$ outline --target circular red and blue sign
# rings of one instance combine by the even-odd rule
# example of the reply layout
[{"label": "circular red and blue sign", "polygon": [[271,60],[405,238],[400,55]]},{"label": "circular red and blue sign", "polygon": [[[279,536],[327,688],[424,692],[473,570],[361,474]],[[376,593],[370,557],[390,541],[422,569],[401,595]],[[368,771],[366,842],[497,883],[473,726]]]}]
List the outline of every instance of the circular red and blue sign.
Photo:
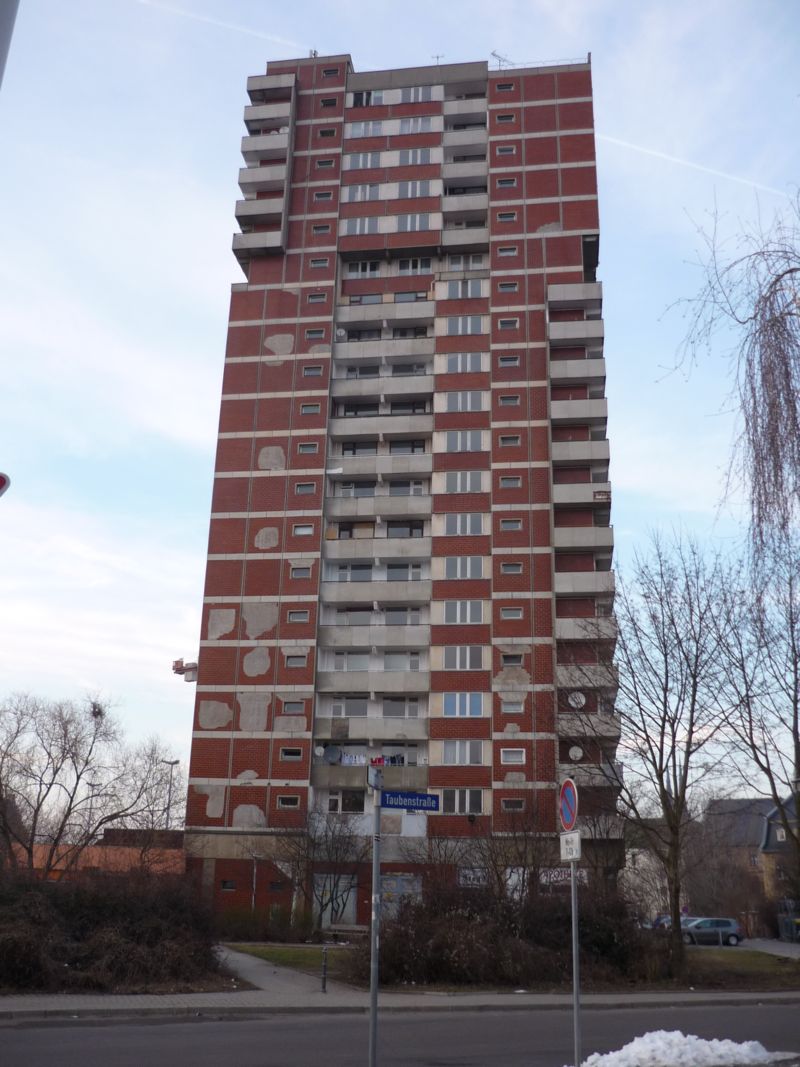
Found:
[{"label": "circular red and blue sign", "polygon": [[559,810],[562,827],[565,832],[570,832],[575,828],[578,812],[578,801],[577,788],[573,779],[566,779],[561,786],[559,801]]}]

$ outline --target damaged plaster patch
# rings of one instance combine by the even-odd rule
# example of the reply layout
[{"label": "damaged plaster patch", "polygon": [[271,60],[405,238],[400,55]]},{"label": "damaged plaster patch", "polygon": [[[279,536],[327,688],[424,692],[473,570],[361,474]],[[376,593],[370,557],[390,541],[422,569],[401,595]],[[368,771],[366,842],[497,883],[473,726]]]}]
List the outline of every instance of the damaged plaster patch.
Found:
[{"label": "damaged plaster patch", "polygon": [[264,694],[256,693],[242,693],[237,696],[240,711],[239,718],[239,728],[243,731],[265,731],[267,722],[267,714],[270,697]]},{"label": "damaged plaster patch", "polygon": [[259,776],[255,770],[248,769],[241,772],[237,775],[237,780],[243,782],[256,780]]},{"label": "damaged plaster patch", "polygon": [[277,527],[273,527],[265,526],[258,530],[254,539],[255,548],[263,550],[268,550],[277,547],[279,540],[279,531]]},{"label": "damaged plaster patch", "polygon": [[235,609],[231,608],[214,608],[209,611],[208,622],[208,639],[212,640],[220,638],[229,633],[233,630],[235,623],[236,616]]},{"label": "damaged plaster patch", "polygon": [[245,828],[262,828],[266,827],[266,819],[265,814],[258,806],[249,804],[243,804],[235,807],[233,811],[232,820],[232,825],[236,827]]},{"label": "damaged plaster patch", "polygon": [[505,667],[495,675],[494,680],[495,684],[499,687],[508,688],[525,688],[531,685],[531,677],[529,673],[521,667]]},{"label": "damaged plaster patch", "polygon": [[517,735],[520,731],[520,726],[516,723],[509,723],[505,726],[504,733],[510,735]]},{"label": "damaged plaster patch", "polygon": [[249,638],[254,639],[272,631],[277,625],[279,609],[278,604],[273,602],[246,602],[242,607],[242,613],[245,624],[245,632]]},{"label": "damaged plaster patch", "polygon": [[275,717],[275,724],[274,728],[276,732],[293,734],[306,732],[306,722],[305,715],[280,715]]},{"label": "damaged plaster patch", "polygon": [[199,703],[198,714],[199,726],[204,729],[212,729],[226,726],[233,720],[233,712],[227,703],[220,701],[204,700]]},{"label": "damaged plaster patch", "polygon": [[330,353],[330,344],[318,344],[310,346],[309,350],[309,354],[326,354]]},{"label": "damaged plaster patch", "polygon": [[253,677],[265,674],[270,665],[270,658],[268,648],[262,646],[253,649],[244,656],[242,662],[242,668],[245,675],[249,677]]},{"label": "damaged plaster patch", "polygon": [[525,775],[523,772],[515,771],[513,772],[507,772],[505,776],[505,783],[510,784],[525,783]]},{"label": "damaged plaster patch", "polygon": [[278,333],[267,336],[264,340],[264,349],[269,352],[275,355],[288,355],[292,353],[294,342],[294,335],[291,333]]},{"label": "damaged plaster patch", "polygon": [[264,446],[259,450],[257,462],[258,469],[263,470],[278,470],[285,469],[286,465],[286,454],[284,448],[272,445],[274,446]]},{"label": "damaged plaster patch", "polygon": [[206,809],[206,818],[218,818],[222,817],[224,810],[225,790],[225,786],[221,785],[205,785],[194,787],[198,794],[207,796]]},{"label": "damaged plaster patch", "polygon": [[535,232],[539,233],[558,232],[562,230],[561,222],[555,221],[539,226]]}]

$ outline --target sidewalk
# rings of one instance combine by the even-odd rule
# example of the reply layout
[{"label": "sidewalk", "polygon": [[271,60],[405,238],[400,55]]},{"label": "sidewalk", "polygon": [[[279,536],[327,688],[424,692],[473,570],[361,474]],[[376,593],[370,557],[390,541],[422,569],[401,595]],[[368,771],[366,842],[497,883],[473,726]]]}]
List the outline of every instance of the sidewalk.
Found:
[{"label": "sidewalk", "polygon": [[[319,1014],[334,1013],[363,1014],[369,1011],[369,992],[328,980],[326,993],[322,993],[320,979],[224,948],[221,956],[225,965],[256,988],[249,991],[159,995],[69,994],[31,994],[0,997],[0,1025],[52,1019],[70,1019],[190,1016],[252,1016],[293,1013]],[[455,993],[413,992],[380,992],[379,1011],[384,1012],[571,1010],[572,994],[502,993],[473,992]],[[660,993],[583,994],[581,1001],[586,1010],[659,1006],[776,1003],[800,1005],[800,990],[771,993],[664,992]]]}]

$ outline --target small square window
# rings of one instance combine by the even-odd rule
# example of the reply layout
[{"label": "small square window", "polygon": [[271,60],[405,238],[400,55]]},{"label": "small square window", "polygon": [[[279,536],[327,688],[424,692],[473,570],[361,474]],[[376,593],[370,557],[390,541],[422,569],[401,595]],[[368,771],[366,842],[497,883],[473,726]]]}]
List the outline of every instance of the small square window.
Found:
[{"label": "small square window", "polygon": [[508,813],[521,812],[525,811],[525,803],[524,798],[501,798],[501,810]]},{"label": "small square window", "polygon": [[302,748],[298,747],[280,747],[280,759],[284,761],[300,761],[302,758]]},{"label": "small square window", "polygon": [[333,194],[331,190],[316,190],[313,195],[313,199],[318,202],[325,201],[331,201],[333,198]]},{"label": "small square window", "polygon": [[320,403],[306,403],[301,405],[300,412],[301,415],[305,415],[320,414]]},{"label": "small square window", "polygon": [[336,135],[336,130],[333,128],[324,128],[319,130],[319,138],[334,138]]},{"label": "small square window", "polygon": [[334,96],[334,98],[322,98],[320,102],[322,108],[331,108],[336,106],[337,100]]},{"label": "small square window", "polygon": [[512,406],[519,406],[520,400],[520,396],[516,394],[499,395],[499,406],[507,407]]},{"label": "small square window", "polygon": [[500,355],[498,361],[498,365],[503,368],[520,367],[520,359],[519,355]]},{"label": "small square window", "polygon": [[521,487],[521,476],[502,476],[500,479],[500,488],[507,489],[515,489]]},{"label": "small square window", "polygon": [[500,435],[499,440],[499,445],[502,447],[514,447],[520,445],[520,435]]},{"label": "small square window", "polygon": [[220,883],[220,889],[223,891],[236,891],[236,882],[233,880],[222,879]]},{"label": "small square window", "polygon": [[330,158],[323,158],[317,160],[315,165],[317,169],[332,169],[334,166],[334,159]]},{"label": "small square window", "polygon": [[522,714],[524,710],[524,698],[501,698],[501,712],[504,714]]},{"label": "small square window", "polygon": [[504,178],[498,178],[497,183],[497,188],[512,188],[516,186],[517,182],[516,177],[508,177]]},{"label": "small square window", "polygon": [[512,156],[516,154],[516,145],[497,145],[496,152],[497,156]]},{"label": "small square window", "polygon": [[314,441],[313,442],[303,441],[298,443],[297,450],[299,454],[316,454],[318,451],[318,442]]},{"label": "small square window", "polygon": [[321,365],[307,365],[303,367],[303,377],[321,377],[323,369]]},{"label": "small square window", "polygon": [[318,304],[327,302],[327,292],[308,293],[307,302],[310,303]]},{"label": "small square window", "polygon": [[516,318],[501,318],[498,322],[498,328],[502,330],[509,329],[514,329],[518,328],[519,320]]},{"label": "small square window", "polygon": [[500,531],[518,531],[522,530],[522,519],[500,519]]},{"label": "small square window", "polygon": [[502,211],[497,213],[497,222],[506,223],[516,221],[517,215],[516,211]]},{"label": "small square window", "polygon": [[314,528],[313,524],[294,524],[292,530],[294,536],[313,536]]},{"label": "small square window", "polygon": [[300,797],[296,794],[291,795],[278,795],[277,800],[277,808],[281,810],[295,809],[299,809],[300,805]]},{"label": "small square window", "polygon": [[525,763],[525,756],[524,749],[520,748],[501,748],[501,764],[508,765],[521,765]]},{"label": "small square window", "polygon": [[497,251],[498,257],[512,257],[518,255],[518,250],[517,246],[499,246]]},{"label": "small square window", "polygon": [[288,715],[305,714],[305,700],[282,700],[282,713]]},{"label": "small square window", "polygon": [[498,291],[502,293],[514,293],[518,291],[518,282],[500,282],[498,285]]},{"label": "small square window", "polygon": [[501,564],[501,573],[505,575],[521,575],[523,572],[523,566],[521,562],[505,562]]},{"label": "small square window", "polygon": [[287,668],[303,668],[306,666],[308,657],[306,652],[301,654],[285,654],[285,664]]},{"label": "small square window", "polygon": [[298,565],[290,567],[290,574],[292,579],[307,579],[311,577],[311,567],[306,565]]},{"label": "small square window", "polygon": [[497,124],[513,124],[516,120],[516,116],[512,113],[497,114]]},{"label": "small square window", "polygon": [[506,620],[521,620],[523,617],[523,609],[520,607],[503,607],[501,610],[501,619]]},{"label": "small square window", "polygon": [[323,68],[323,78],[335,77],[339,75],[340,70],[339,66],[335,68]]},{"label": "small square window", "polygon": [[321,235],[325,234],[330,233],[331,229],[330,224],[314,224],[312,227],[312,235]]},{"label": "small square window", "polygon": [[319,340],[324,339],[324,335],[325,333],[324,328],[310,328],[305,331],[306,340]]},{"label": "small square window", "polygon": [[523,653],[505,653],[501,655],[501,661],[503,668],[508,667],[523,666]]},{"label": "small square window", "polygon": [[514,82],[507,82],[505,83],[497,83],[496,88],[498,92],[508,92],[514,89]]},{"label": "small square window", "polygon": [[295,495],[313,495],[316,490],[316,483],[312,482],[301,482],[295,484]]},{"label": "small square window", "polygon": [[287,614],[287,621],[290,623],[304,623],[309,621],[309,610],[289,610]]},{"label": "small square window", "polygon": [[314,258],[310,259],[310,268],[315,269],[326,268],[329,263],[328,257],[323,258]]}]

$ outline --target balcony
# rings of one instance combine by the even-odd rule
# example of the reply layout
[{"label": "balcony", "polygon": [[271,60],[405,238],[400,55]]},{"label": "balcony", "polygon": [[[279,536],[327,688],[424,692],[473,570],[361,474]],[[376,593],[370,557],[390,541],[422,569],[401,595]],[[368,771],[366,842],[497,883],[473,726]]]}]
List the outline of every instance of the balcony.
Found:
[{"label": "balcony", "polygon": [[434,389],[434,377],[430,375],[405,375],[401,376],[383,375],[379,377],[363,378],[335,378],[331,384],[331,394],[334,398],[351,397],[391,397],[406,396],[418,398],[421,394],[430,396]]},{"label": "balcony", "polygon": [[331,648],[409,648],[413,649],[428,648],[430,644],[430,627],[426,625],[377,625],[351,626],[337,625],[321,625],[318,634],[318,643],[320,647]]},{"label": "balcony", "polygon": [[424,323],[432,320],[435,313],[435,303],[431,300],[383,302],[378,304],[341,304],[336,307],[336,326],[343,325],[380,324],[385,320],[391,324]]},{"label": "balcony", "polygon": [[592,441],[552,442],[552,459],[553,465],[564,463],[593,462],[604,463],[610,461],[610,449],[608,440]]},{"label": "balcony", "polygon": [[480,227],[476,228],[460,228],[446,229],[442,231],[442,247],[449,252],[456,251],[462,252],[467,251],[477,251],[486,250],[489,242],[489,232],[487,227]]},{"label": "balcony", "polygon": [[554,309],[561,309],[582,308],[591,312],[599,312],[602,305],[602,283],[598,282],[590,283],[552,284],[548,286],[547,295],[548,305]]},{"label": "balcony", "polygon": [[471,129],[461,130],[444,129],[442,144],[445,150],[450,149],[481,148],[485,150],[488,139],[486,126],[480,126]]},{"label": "balcony", "polygon": [[611,484],[607,481],[602,482],[553,484],[553,504],[560,505],[597,506],[610,504],[611,498]]},{"label": "balcony", "polygon": [[355,439],[359,437],[368,437],[373,438],[396,435],[429,437],[433,429],[433,414],[403,416],[394,416],[387,413],[374,416],[354,417],[334,417],[329,420],[328,432],[332,439]]},{"label": "balcony", "polygon": [[622,763],[615,761],[598,764],[583,764],[577,763],[559,764],[559,777],[564,778],[571,777],[579,786],[594,787],[606,787],[619,789],[622,783],[623,773]]},{"label": "balcony", "polygon": [[342,362],[379,361],[384,356],[391,356],[394,360],[408,357],[409,361],[418,357],[433,357],[435,341],[434,336],[417,338],[395,338],[389,336],[367,341],[356,341],[336,340],[333,353],[335,359]]},{"label": "balcony", "polygon": [[433,458],[431,453],[411,455],[394,455],[386,454],[359,457],[329,456],[328,461],[330,469],[341,468],[341,474],[344,479],[364,475],[430,475],[433,467]]},{"label": "balcony", "polygon": [[621,731],[620,716],[601,713],[569,713],[559,712],[557,720],[557,731],[561,737],[579,738],[583,737],[608,739],[612,740],[619,738]]},{"label": "balcony", "polygon": [[343,765],[337,764],[331,765],[320,763],[313,766],[311,770],[311,785],[315,788],[345,788],[362,789],[366,787],[367,781],[367,765]]},{"label": "balcony", "polygon": [[459,163],[445,163],[442,168],[442,176],[445,182],[451,181],[456,182],[467,179],[480,178],[486,179],[488,171],[487,162],[484,160]]},{"label": "balcony", "polygon": [[561,360],[558,356],[558,348],[551,354],[550,371],[550,383],[580,381],[591,381],[594,385],[598,380],[604,382],[606,377],[606,361],[602,358],[593,358]]},{"label": "balcony", "polygon": [[589,319],[578,321],[552,322],[548,323],[548,336],[551,347],[561,346],[588,345],[601,345],[604,338],[604,324],[602,319]]},{"label": "balcony", "polygon": [[247,92],[253,104],[280,100],[286,100],[290,99],[296,80],[296,75],[292,73],[284,74],[258,75],[247,77]]},{"label": "balcony", "polygon": [[242,156],[248,164],[257,164],[263,160],[286,160],[289,144],[289,133],[280,133],[274,132],[269,134],[248,136],[243,137],[241,143]]},{"label": "balcony", "polygon": [[[431,496],[391,496],[387,494],[370,497],[326,497],[324,512],[327,519],[355,519],[379,516],[403,518],[426,518],[431,515],[432,505]],[[424,538],[403,539],[418,543]],[[418,555],[424,554],[419,550]]]},{"label": "balcony", "polygon": [[377,579],[370,582],[347,582],[323,581],[320,585],[320,600],[327,604],[349,604],[375,601],[384,604],[428,605],[431,598],[431,580],[407,581],[391,581]]},{"label": "balcony", "polygon": [[244,110],[244,121],[250,135],[256,130],[273,129],[278,130],[283,127],[289,127],[291,120],[291,102],[287,100],[269,104],[247,105]]},{"label": "balcony", "polygon": [[317,671],[316,691],[320,693],[362,692],[377,692],[389,694],[414,694],[427,693],[429,689],[429,671],[386,671],[373,670],[369,671]]},{"label": "balcony", "polygon": [[254,199],[240,200],[236,202],[235,213],[236,218],[242,228],[248,226],[280,222],[284,214],[285,198],[281,196],[267,199]]},{"label": "balcony", "polygon": [[[332,718],[316,714],[314,725],[314,741],[335,740],[360,740],[369,742],[394,741],[426,741],[428,737],[428,718],[402,718],[375,716],[344,718],[340,717]],[[395,768],[399,770],[408,768]]]},{"label": "balcony", "polygon": [[287,178],[287,167],[285,163],[261,167],[249,167],[240,169],[238,183],[245,196],[254,195],[258,192],[267,192],[284,191]]},{"label": "balcony", "polygon": [[596,595],[605,596],[613,596],[615,588],[615,577],[613,571],[576,571],[572,572],[556,572],[554,576],[555,595],[592,596]]},{"label": "balcony", "polygon": [[582,423],[607,420],[608,408],[607,400],[602,398],[594,399],[564,400],[551,400],[551,418],[553,422],[571,422]]},{"label": "balcony", "polygon": [[555,635],[557,640],[608,641],[615,641],[617,636],[617,624],[614,616],[596,616],[584,618],[565,618],[557,617],[555,621]]},{"label": "balcony", "polygon": [[467,193],[452,195],[445,195],[442,199],[442,210],[445,215],[455,213],[467,215],[472,212],[485,219],[488,208],[488,195],[485,191],[477,193]]},{"label": "balcony", "polygon": [[253,255],[263,255],[282,251],[284,243],[283,229],[273,231],[248,233],[244,234],[234,234],[232,247],[237,259],[242,267]]},{"label": "balcony", "polygon": [[618,676],[616,667],[612,664],[556,664],[556,683],[559,688],[576,689],[593,689],[616,690],[618,686]]},{"label": "balcony", "polygon": [[485,122],[487,113],[487,101],[485,97],[472,97],[465,99],[446,99],[443,106],[444,115],[451,118],[457,117],[465,121],[473,120]]},{"label": "balcony", "polygon": [[592,527],[556,527],[554,531],[554,548],[571,550],[582,549],[595,549],[612,550],[614,543],[613,528],[609,526],[596,526]]},{"label": "balcony", "polygon": [[365,554],[371,558],[395,561],[402,560],[417,560],[431,556],[431,541],[430,537],[414,538],[385,538],[361,538],[337,540],[329,540],[325,542],[324,556],[326,560],[346,561],[363,559]]}]

